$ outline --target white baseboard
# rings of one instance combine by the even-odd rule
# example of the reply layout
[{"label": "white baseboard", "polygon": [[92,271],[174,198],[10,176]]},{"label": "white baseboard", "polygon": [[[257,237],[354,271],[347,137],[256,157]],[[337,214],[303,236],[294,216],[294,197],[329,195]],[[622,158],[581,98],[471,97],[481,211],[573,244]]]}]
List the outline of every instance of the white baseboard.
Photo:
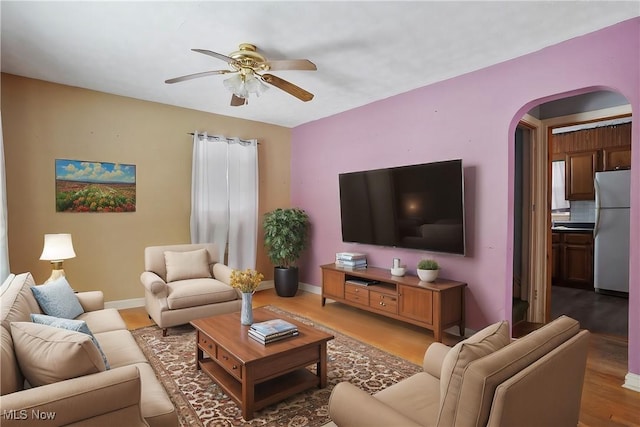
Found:
[{"label": "white baseboard", "polygon": [[299,288],[307,292],[313,293],[318,295],[321,294],[321,287],[317,286],[315,286],[305,283],[300,282],[299,284]]},{"label": "white baseboard", "polygon": [[[321,289],[320,287],[301,282],[299,282],[299,289],[308,292],[316,294],[321,294]],[[262,281],[256,290],[257,291],[274,288],[274,280],[265,280],[267,281]]]},{"label": "white baseboard", "polygon": [[145,302],[144,298],[133,298],[135,299],[118,300],[105,302],[104,306],[107,308],[123,309],[139,307],[144,306]]},{"label": "white baseboard", "polygon": [[625,378],[625,382],[622,387],[638,392],[640,392],[640,375],[629,372],[629,373],[626,374]]},{"label": "white baseboard", "polygon": [[272,280],[265,280],[267,281],[262,281],[256,289],[256,291],[260,291],[262,290],[274,288],[274,281]]}]

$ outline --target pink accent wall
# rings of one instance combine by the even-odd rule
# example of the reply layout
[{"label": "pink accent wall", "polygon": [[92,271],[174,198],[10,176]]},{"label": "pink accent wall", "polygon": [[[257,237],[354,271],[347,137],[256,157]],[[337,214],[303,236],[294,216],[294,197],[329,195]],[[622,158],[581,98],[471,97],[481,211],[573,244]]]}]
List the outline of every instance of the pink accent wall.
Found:
[{"label": "pink accent wall", "polygon": [[[631,258],[629,340],[629,371],[640,375],[640,198],[640,76],[640,18],[635,18],[587,35],[573,39],[528,55],[294,128],[292,132],[291,204],[307,211],[312,222],[311,247],[301,259],[301,281],[319,286],[322,282],[319,265],[333,262],[336,251],[361,251],[367,253],[370,265],[388,268],[398,256],[414,275],[417,261],[426,256],[437,258],[441,265],[441,276],[467,282],[466,309],[468,327],[477,329],[500,319],[511,319],[512,277],[514,134],[517,123],[528,110],[541,103],[598,89],[620,91],[629,101],[633,110],[632,139]],[[341,239],[338,182],[338,174],[343,172],[462,158],[465,169],[467,257],[343,243]]]}]

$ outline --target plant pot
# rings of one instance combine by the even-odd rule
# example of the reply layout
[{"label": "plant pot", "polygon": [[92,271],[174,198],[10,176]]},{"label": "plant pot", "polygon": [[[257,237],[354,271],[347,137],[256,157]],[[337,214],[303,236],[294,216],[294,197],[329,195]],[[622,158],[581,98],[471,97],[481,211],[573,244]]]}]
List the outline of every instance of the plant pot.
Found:
[{"label": "plant pot", "polygon": [[299,286],[298,273],[298,267],[292,267],[286,268],[284,267],[274,267],[274,284],[277,295],[281,297],[292,297],[296,295]]},{"label": "plant pot", "polygon": [[435,281],[438,276],[439,272],[439,270],[425,270],[417,269],[417,274],[421,281],[431,282]]}]

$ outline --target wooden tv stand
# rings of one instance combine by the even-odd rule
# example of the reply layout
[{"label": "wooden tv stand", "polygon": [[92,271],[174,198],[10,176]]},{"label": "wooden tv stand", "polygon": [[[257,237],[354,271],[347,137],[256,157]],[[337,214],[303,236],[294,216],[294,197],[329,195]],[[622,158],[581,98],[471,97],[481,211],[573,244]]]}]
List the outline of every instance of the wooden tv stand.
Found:
[{"label": "wooden tv stand", "polygon": [[[391,275],[389,269],[370,267],[362,269],[351,269],[338,267],[334,264],[321,265],[322,273],[322,305],[324,306],[327,298],[365,310],[417,325],[433,331],[435,340],[441,343],[443,330],[455,325],[459,326],[461,337],[465,334],[465,308],[464,299],[466,283],[458,282],[439,278],[433,283],[420,281],[416,276],[395,277]],[[353,283],[362,280],[376,282],[366,285]]]}]

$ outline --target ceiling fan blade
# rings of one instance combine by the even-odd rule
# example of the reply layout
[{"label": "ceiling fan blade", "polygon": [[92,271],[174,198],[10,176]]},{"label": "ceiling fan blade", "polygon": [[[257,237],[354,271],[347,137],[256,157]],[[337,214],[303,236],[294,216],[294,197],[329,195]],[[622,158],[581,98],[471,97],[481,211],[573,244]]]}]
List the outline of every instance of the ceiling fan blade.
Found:
[{"label": "ceiling fan blade", "polygon": [[176,83],[192,79],[213,75],[226,74],[233,71],[227,70],[215,70],[213,71],[209,71],[196,73],[188,75],[178,77],[166,80],[165,83],[170,84]]},{"label": "ceiling fan blade", "polygon": [[283,70],[308,70],[312,71],[317,70],[316,65],[312,62],[306,59],[296,59],[292,60],[281,60],[267,61],[266,64],[269,68],[267,69],[276,71]]},{"label": "ceiling fan blade", "polygon": [[234,94],[232,96],[230,105],[233,106],[241,106],[247,104],[247,100],[244,98],[239,97]]},{"label": "ceiling fan blade", "polygon": [[238,61],[228,56],[215,52],[209,50],[199,49],[191,49],[192,51],[207,55],[224,61],[230,64],[234,64]]},{"label": "ceiling fan blade", "polygon": [[263,81],[277,87],[282,90],[299,99],[305,102],[310,101],[314,96],[313,94],[303,89],[298,86],[276,76],[269,74],[263,74],[261,77]]}]

